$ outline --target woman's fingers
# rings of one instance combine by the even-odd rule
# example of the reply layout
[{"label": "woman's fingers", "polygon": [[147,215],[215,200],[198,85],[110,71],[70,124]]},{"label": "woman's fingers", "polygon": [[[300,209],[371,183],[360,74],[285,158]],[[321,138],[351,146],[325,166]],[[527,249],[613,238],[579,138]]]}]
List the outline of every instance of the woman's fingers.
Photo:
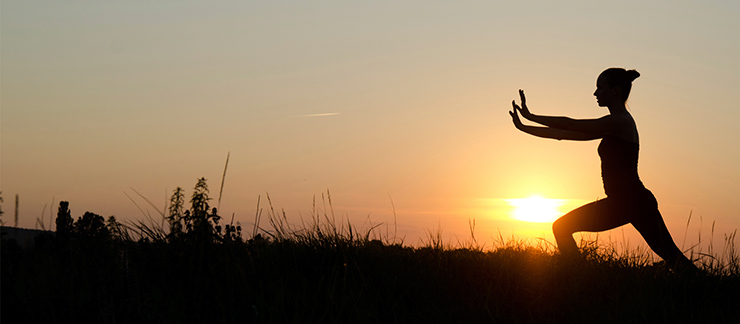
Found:
[{"label": "woman's fingers", "polygon": [[519,116],[516,108],[509,111],[510,116],[515,119],[519,119]]},{"label": "woman's fingers", "polygon": [[521,105],[523,109],[527,109],[526,102],[526,98],[523,90],[520,89],[519,92],[522,105]]},{"label": "woman's fingers", "polygon": [[522,107],[521,107],[515,103],[514,99],[512,102],[513,110],[514,113],[522,113]]},{"label": "woman's fingers", "polygon": [[517,113],[516,109],[509,111],[509,113],[512,119],[512,121],[516,128],[518,129],[521,127],[522,123]]},{"label": "woman's fingers", "polygon": [[520,97],[522,104],[522,106],[525,106],[526,104],[526,98],[523,90],[521,88],[519,91]]}]

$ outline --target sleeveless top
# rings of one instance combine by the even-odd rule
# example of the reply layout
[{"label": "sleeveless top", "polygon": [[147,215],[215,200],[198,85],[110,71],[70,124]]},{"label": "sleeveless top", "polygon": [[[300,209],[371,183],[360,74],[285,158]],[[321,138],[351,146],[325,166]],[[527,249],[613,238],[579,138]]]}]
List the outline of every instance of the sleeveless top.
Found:
[{"label": "sleeveless top", "polygon": [[601,159],[601,170],[604,189],[607,196],[622,196],[632,194],[645,189],[644,185],[639,178],[637,171],[638,158],[639,152],[639,144],[622,139],[612,135],[606,135],[602,140],[598,148],[598,153]]}]

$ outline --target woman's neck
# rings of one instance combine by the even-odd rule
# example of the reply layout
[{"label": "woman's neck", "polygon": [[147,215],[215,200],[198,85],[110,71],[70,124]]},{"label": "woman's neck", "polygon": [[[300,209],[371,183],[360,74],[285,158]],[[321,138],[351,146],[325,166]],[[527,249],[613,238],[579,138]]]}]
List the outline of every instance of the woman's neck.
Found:
[{"label": "woman's neck", "polygon": [[610,114],[616,114],[627,113],[626,105],[623,103],[621,104],[616,104],[607,106],[608,110],[609,110]]}]

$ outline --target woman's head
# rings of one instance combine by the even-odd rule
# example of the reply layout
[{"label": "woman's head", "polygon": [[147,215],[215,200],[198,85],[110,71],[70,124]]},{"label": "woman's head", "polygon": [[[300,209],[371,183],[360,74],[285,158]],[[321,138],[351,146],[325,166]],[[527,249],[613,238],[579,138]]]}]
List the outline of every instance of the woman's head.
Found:
[{"label": "woman's head", "polygon": [[599,76],[597,80],[597,91],[593,94],[599,98],[599,92],[601,91],[602,96],[606,99],[612,99],[609,97],[614,97],[615,100],[620,100],[624,102],[628,99],[632,84],[633,81],[640,76],[640,73],[635,70],[626,70],[623,68],[610,68],[603,71]]}]

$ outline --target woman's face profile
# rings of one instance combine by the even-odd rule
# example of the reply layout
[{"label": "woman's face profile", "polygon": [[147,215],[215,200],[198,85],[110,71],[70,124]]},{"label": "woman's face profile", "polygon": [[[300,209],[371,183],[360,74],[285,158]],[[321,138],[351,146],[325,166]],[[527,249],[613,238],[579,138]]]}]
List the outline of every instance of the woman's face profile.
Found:
[{"label": "woman's face profile", "polygon": [[594,94],[597,100],[597,104],[601,107],[606,107],[617,100],[618,100],[618,87],[612,87],[608,84],[603,76],[599,76],[597,80],[596,87]]}]

